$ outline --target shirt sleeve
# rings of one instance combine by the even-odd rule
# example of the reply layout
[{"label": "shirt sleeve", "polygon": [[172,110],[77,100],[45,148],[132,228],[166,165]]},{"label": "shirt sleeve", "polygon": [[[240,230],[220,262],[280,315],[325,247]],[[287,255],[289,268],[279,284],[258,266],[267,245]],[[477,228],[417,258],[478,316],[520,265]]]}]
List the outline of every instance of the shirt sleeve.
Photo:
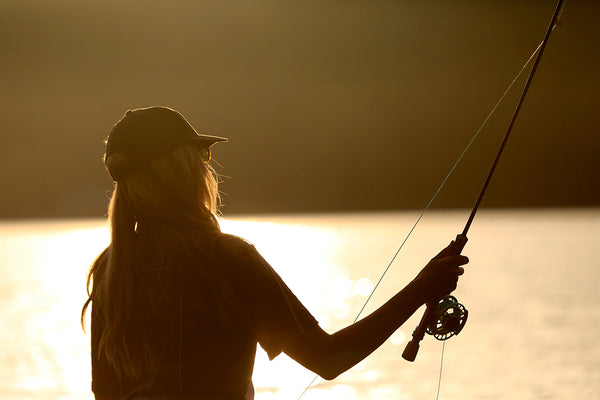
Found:
[{"label": "shirt sleeve", "polygon": [[250,312],[253,318],[253,328],[258,342],[267,353],[271,360],[281,353],[289,343],[316,325],[317,321],[298,299],[271,266],[258,252],[254,246],[239,239],[236,252],[248,275],[248,281],[244,283],[246,287],[247,305],[251,307]]}]

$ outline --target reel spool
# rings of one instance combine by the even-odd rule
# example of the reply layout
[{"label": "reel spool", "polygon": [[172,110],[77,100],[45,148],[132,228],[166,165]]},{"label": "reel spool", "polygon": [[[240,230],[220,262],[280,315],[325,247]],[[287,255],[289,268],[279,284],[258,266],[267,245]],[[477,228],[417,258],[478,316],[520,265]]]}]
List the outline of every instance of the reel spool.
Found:
[{"label": "reel spool", "polygon": [[426,333],[434,336],[438,340],[446,340],[453,336],[458,335],[466,323],[468,312],[464,306],[458,302],[456,298],[448,294],[439,301],[432,316],[431,321],[427,327]]}]

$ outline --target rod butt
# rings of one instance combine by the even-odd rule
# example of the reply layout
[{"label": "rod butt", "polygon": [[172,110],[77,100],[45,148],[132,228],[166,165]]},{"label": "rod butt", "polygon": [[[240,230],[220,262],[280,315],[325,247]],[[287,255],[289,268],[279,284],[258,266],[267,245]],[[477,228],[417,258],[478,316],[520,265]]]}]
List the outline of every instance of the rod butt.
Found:
[{"label": "rod butt", "polygon": [[412,362],[416,359],[416,356],[420,347],[419,343],[420,342],[413,339],[409,342],[405,348],[405,349],[402,354],[402,357],[406,360]]}]

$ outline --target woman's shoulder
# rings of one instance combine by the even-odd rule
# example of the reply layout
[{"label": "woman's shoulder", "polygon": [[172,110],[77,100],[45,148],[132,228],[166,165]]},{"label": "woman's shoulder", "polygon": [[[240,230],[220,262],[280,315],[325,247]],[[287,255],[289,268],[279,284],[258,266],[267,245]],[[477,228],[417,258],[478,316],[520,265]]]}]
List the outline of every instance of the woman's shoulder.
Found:
[{"label": "woman's shoulder", "polygon": [[215,241],[215,245],[217,252],[223,254],[223,253],[233,255],[233,256],[246,254],[249,252],[256,252],[254,245],[245,239],[241,237],[232,234],[224,233],[220,233]]},{"label": "woman's shoulder", "polygon": [[230,263],[236,266],[236,269],[241,268],[249,271],[253,274],[263,275],[264,274],[271,275],[273,272],[272,268],[255,247],[254,245],[244,238],[234,235],[223,233],[218,240],[216,251],[217,258],[226,263]]}]

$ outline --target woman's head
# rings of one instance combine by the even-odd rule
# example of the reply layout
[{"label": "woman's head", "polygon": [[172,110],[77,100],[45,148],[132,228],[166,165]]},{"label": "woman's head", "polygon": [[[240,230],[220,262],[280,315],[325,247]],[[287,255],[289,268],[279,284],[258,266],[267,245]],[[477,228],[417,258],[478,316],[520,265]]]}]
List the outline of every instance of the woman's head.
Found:
[{"label": "woman's head", "polygon": [[226,138],[199,134],[183,116],[175,110],[165,107],[150,107],[127,111],[123,117],[113,127],[106,141],[105,163],[109,172],[115,181],[119,181],[164,155],[185,144],[192,144],[201,148],[210,148],[214,143],[227,140]]},{"label": "woman's head", "polygon": [[190,224],[205,221],[207,217],[213,219],[217,211],[218,193],[216,177],[213,170],[207,163],[210,159],[210,146],[219,141],[225,141],[225,138],[198,134],[182,115],[171,109],[163,107],[152,107],[128,111],[125,115],[113,128],[108,138],[104,162],[108,171],[116,182],[115,193],[111,202],[111,219],[119,201],[125,206],[136,222],[151,220],[178,222]]}]

